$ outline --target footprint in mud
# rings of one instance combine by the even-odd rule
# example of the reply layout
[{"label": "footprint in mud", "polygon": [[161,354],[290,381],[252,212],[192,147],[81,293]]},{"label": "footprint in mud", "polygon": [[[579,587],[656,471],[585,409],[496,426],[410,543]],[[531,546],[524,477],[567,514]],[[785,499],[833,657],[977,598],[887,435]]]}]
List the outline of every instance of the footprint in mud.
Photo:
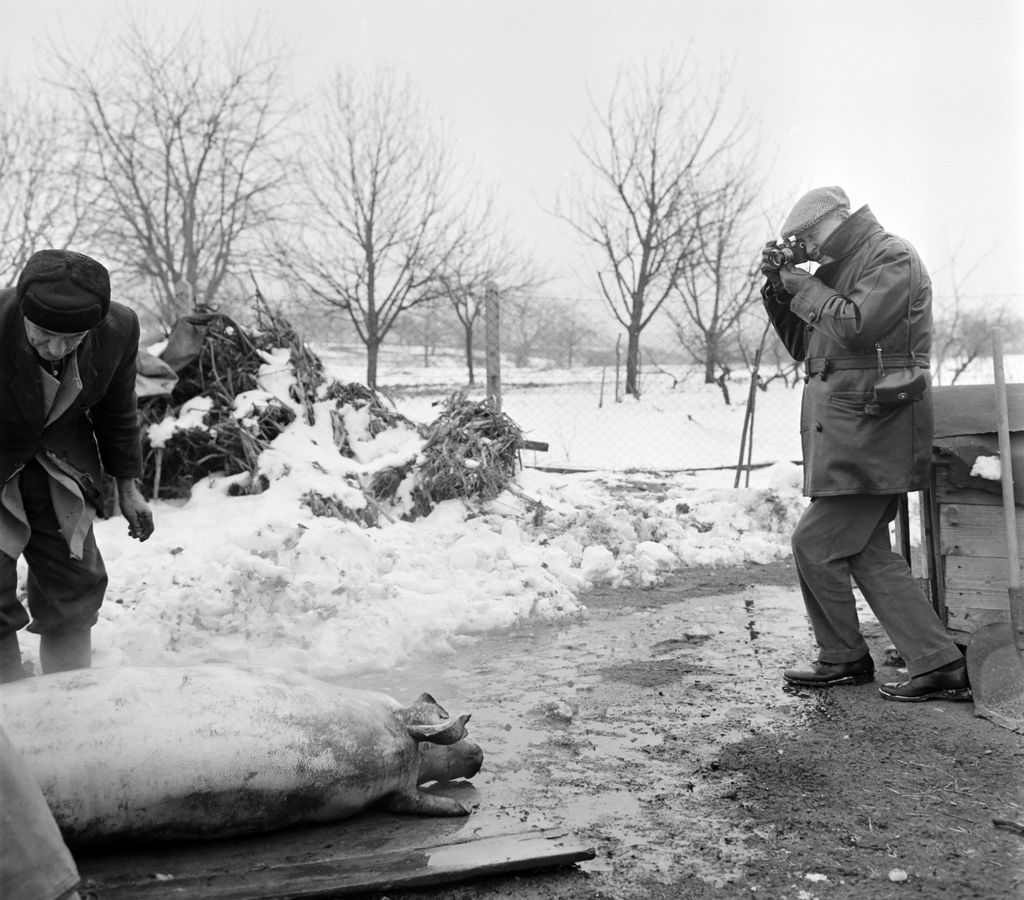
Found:
[{"label": "footprint in mud", "polygon": [[652,646],[652,652],[657,655],[668,653],[681,648],[693,646],[698,646],[711,639],[711,635],[704,633],[694,633],[692,634],[685,634],[680,638],[674,638],[660,641]]}]

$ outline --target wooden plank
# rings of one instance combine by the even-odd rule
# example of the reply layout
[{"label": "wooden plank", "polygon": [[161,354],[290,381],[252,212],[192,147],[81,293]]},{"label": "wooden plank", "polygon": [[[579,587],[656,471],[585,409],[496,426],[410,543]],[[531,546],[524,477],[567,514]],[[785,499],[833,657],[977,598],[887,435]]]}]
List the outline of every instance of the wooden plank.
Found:
[{"label": "wooden plank", "polygon": [[941,530],[938,515],[938,505],[935,500],[936,494],[936,477],[937,467],[933,466],[929,476],[929,487],[920,493],[919,513],[921,520],[921,548],[924,559],[923,566],[917,571],[924,572],[923,587],[928,598],[939,617],[945,622],[946,612],[943,575],[944,567],[939,542]]},{"label": "wooden plank", "polygon": [[1007,575],[1007,564],[1005,559],[961,556],[947,556],[945,562],[945,587],[946,605],[949,610],[1008,610]]},{"label": "wooden plank", "polygon": [[185,896],[193,900],[313,900],[394,889],[429,886],[496,874],[563,865],[594,858],[596,851],[560,829],[535,829],[523,832],[493,835],[425,846],[391,849],[352,855],[334,853],[302,861],[263,866],[253,859],[248,866],[225,869],[216,865],[180,878],[170,873],[151,873],[118,879],[89,878],[89,889],[105,900],[179,900]]},{"label": "wooden plank", "polygon": [[[962,504],[947,503],[940,504],[940,541],[941,551],[944,555],[986,557],[1007,559],[1007,543],[1004,517],[1001,506]],[[1017,508],[1018,545],[1024,558],[1024,510]]]},{"label": "wooden plank", "polygon": [[976,630],[986,624],[1000,624],[1009,622],[1009,611],[981,610],[967,610],[959,609],[950,611],[947,623],[947,628],[957,643],[966,645]]},{"label": "wooden plank", "polygon": [[936,487],[936,498],[938,503],[959,503],[984,506],[1002,506],[1001,492],[990,492],[968,487],[959,487],[950,483],[948,465],[944,464],[936,464],[934,467]]}]

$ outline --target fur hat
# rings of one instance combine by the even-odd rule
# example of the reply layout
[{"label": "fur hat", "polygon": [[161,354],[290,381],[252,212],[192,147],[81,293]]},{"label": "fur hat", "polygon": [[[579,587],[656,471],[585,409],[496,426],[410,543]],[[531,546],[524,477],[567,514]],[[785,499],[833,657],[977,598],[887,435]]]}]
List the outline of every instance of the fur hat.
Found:
[{"label": "fur hat", "polygon": [[49,331],[68,334],[87,331],[99,324],[108,313],[110,302],[110,283],[108,271],[101,263],[83,254],[68,250],[46,249],[34,253],[27,262],[17,282],[16,295],[26,319],[38,326]]},{"label": "fur hat", "polygon": [[849,213],[850,203],[844,190],[838,185],[813,189],[801,197],[793,208],[782,227],[780,234],[784,238],[806,231],[821,221],[832,212],[842,209]]}]

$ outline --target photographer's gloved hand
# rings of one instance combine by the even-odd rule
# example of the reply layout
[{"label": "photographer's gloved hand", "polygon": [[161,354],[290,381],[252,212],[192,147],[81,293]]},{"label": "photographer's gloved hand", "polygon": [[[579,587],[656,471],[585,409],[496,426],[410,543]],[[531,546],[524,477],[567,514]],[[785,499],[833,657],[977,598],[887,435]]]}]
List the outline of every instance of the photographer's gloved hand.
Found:
[{"label": "photographer's gloved hand", "polygon": [[807,279],[811,277],[808,273],[800,269],[788,265],[780,269],[779,273],[784,290],[791,295],[796,295],[802,288],[805,284]]},{"label": "photographer's gloved hand", "polygon": [[783,283],[778,268],[772,266],[768,260],[768,256],[771,250],[775,247],[775,243],[771,241],[766,243],[762,251],[762,260],[760,268],[763,275],[767,280],[772,289],[777,292],[783,288]]}]

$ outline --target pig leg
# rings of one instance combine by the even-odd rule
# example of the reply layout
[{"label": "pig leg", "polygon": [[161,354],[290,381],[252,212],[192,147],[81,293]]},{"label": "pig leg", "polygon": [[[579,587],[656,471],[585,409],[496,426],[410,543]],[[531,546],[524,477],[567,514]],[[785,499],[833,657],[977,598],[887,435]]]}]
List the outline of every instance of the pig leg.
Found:
[{"label": "pig leg", "polygon": [[385,808],[392,812],[403,814],[452,817],[470,815],[470,810],[457,800],[440,795],[428,794],[415,789],[408,793],[393,793],[385,802]]}]

